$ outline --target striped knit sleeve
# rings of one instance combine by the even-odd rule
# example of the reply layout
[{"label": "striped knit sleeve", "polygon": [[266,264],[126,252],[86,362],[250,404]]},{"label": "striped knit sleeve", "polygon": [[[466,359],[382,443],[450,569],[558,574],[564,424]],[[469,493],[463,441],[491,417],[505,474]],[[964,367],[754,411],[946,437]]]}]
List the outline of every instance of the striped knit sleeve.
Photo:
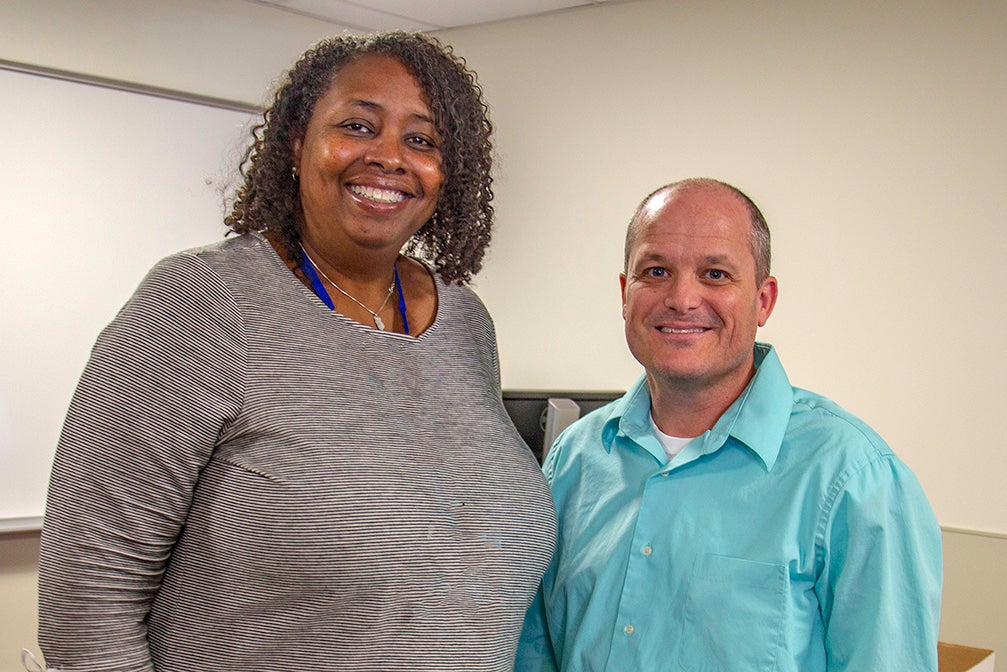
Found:
[{"label": "striped knit sleeve", "polygon": [[477,302],[479,319],[471,322],[484,324],[485,328],[481,333],[482,350],[487,361],[489,369],[489,374],[498,392],[502,394],[501,389],[501,374],[498,347],[494,323],[491,316],[479,297],[473,293],[471,297]]},{"label": "striped knit sleeve", "polygon": [[200,470],[208,461],[221,430],[236,417],[241,404],[246,349],[239,308],[217,274],[196,256],[181,254],[162,261],[149,273],[130,300],[98,338],[70,406],[57,449],[46,505],[39,572],[39,639],[48,666],[68,670],[152,670],[146,635],[145,618],[185,518]]}]

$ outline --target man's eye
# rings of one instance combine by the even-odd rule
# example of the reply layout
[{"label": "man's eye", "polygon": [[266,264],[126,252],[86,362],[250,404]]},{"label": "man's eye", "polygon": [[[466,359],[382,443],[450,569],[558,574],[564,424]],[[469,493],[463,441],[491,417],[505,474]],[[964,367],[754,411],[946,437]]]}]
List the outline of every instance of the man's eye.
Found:
[{"label": "man's eye", "polygon": [[666,277],[667,273],[666,269],[659,267],[653,267],[647,269],[643,274],[648,277],[657,278]]},{"label": "man's eye", "polygon": [[728,278],[727,273],[721,270],[717,269],[712,269],[707,272],[707,277],[712,280],[723,280]]}]

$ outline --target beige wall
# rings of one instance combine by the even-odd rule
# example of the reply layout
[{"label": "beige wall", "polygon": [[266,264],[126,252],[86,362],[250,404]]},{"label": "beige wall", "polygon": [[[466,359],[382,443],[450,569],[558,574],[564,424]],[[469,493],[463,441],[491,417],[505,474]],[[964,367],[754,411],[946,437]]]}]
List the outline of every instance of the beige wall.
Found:
[{"label": "beige wall", "polygon": [[37,596],[38,544],[39,538],[37,533],[18,533],[0,536],[0,672],[23,672],[20,662],[20,653],[23,648],[29,649],[41,659],[37,643]]},{"label": "beige wall", "polygon": [[828,395],[873,425],[918,475],[942,524],[1007,534],[1007,457],[993,422],[1007,398],[1007,274],[1001,261],[1007,251],[1007,114],[1007,2],[771,2],[688,0],[641,0],[589,10],[449,31],[444,35],[481,75],[499,132],[498,225],[486,270],[476,284],[496,320],[505,386],[625,389],[639,374],[624,345],[617,284],[625,224],[641,197],[664,182],[702,174],[737,183],[762,206],[773,231],[774,271],[780,281],[780,301],[761,337],[775,344],[794,384]]},{"label": "beige wall", "polygon": [[[624,222],[645,192],[670,179],[706,174],[736,182],[763,206],[774,230],[775,271],[781,281],[781,300],[764,337],[778,345],[794,383],[829,394],[877,427],[919,475],[943,525],[1007,534],[1007,490],[1001,486],[1007,462],[990,422],[1007,396],[1005,273],[999,260],[1007,250],[1007,227],[1002,226],[1007,180],[1007,68],[1007,4],[995,2],[859,3],[639,1],[441,33],[480,72],[498,129],[498,233],[477,288],[495,315],[506,387],[626,388],[639,371],[624,349],[616,287]],[[330,26],[237,0],[202,2],[11,0],[0,4],[0,58],[258,103],[274,77],[309,43],[332,31]],[[1006,650],[1004,582],[998,571],[1007,561],[1004,538],[946,532],[947,574],[942,636],[951,641]],[[16,652],[34,638],[35,536],[0,536],[0,672],[17,669]]]},{"label": "beige wall", "polygon": [[338,31],[338,26],[294,14],[279,12],[253,2],[238,0],[102,0],[98,2],[80,2],[73,0],[5,0],[0,5],[0,58],[213,97],[261,104],[274,78],[283,72],[311,43]]},{"label": "beige wall", "polygon": [[1007,669],[1007,586],[1002,575],[1007,564],[1007,538],[970,534],[945,530],[943,534],[944,561],[945,565],[941,631],[941,640],[996,650],[997,669]]}]

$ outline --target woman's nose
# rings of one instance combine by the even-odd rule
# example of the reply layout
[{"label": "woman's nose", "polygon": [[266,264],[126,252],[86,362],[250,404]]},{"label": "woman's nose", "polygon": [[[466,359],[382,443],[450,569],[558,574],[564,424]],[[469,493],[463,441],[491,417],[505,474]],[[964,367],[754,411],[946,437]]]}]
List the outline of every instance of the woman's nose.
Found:
[{"label": "woman's nose", "polygon": [[388,133],[380,133],[374,137],[368,147],[364,157],[365,162],[369,164],[379,166],[387,172],[395,172],[404,170],[404,148],[397,138]]}]

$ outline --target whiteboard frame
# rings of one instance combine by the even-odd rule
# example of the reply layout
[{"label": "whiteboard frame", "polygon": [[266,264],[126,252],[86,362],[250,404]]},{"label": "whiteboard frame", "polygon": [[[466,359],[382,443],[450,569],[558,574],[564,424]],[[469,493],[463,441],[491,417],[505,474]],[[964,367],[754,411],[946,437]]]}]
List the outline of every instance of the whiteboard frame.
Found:
[{"label": "whiteboard frame", "polygon": [[245,102],[219,98],[110,78],[106,78],[77,72],[35,65],[0,58],[0,69],[44,77],[125,92],[190,103],[221,109],[250,113],[261,113],[262,107]]}]

